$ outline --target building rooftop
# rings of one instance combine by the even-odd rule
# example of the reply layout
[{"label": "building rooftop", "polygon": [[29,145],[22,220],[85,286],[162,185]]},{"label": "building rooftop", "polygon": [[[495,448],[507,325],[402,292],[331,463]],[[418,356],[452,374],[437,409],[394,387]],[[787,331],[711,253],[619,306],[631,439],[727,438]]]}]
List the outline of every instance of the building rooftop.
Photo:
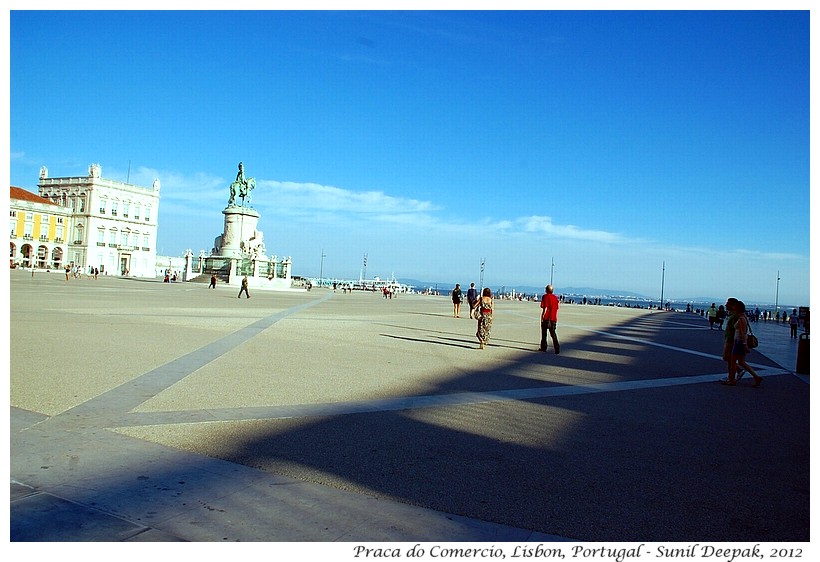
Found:
[{"label": "building rooftop", "polygon": [[59,208],[60,206],[48,199],[44,198],[25,189],[13,186],[10,186],[10,198],[19,200],[52,205]]}]

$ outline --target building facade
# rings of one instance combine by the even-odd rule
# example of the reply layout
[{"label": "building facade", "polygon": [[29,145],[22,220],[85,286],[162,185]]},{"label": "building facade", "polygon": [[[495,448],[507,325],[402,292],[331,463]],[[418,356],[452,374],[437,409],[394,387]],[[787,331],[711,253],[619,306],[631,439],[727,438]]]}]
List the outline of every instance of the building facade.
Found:
[{"label": "building facade", "polygon": [[34,267],[42,269],[60,269],[72,264],[67,260],[68,252],[67,238],[72,229],[72,214],[71,210],[19,187],[10,186],[10,267]]},{"label": "building facade", "polygon": [[68,233],[68,260],[80,266],[87,272],[90,268],[98,268],[101,274],[146,277],[155,277],[156,249],[158,225],[157,219],[160,196],[160,184],[157,178],[149,188],[103,178],[100,164],[91,164],[87,177],[61,177],[49,178],[47,169],[42,166],[38,186],[40,196],[69,209],[72,217],[71,229]]}]

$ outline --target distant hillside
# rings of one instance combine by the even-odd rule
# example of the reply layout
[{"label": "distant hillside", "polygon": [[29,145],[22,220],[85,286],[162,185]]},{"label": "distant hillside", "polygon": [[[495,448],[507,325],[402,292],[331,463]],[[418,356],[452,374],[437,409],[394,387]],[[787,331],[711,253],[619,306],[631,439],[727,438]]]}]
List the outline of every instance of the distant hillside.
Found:
[{"label": "distant hillside", "polygon": [[636,292],[612,289],[603,289],[587,287],[561,287],[556,289],[563,294],[567,294],[593,296],[603,296],[614,297],[612,296],[646,299],[650,299],[654,298]]},{"label": "distant hillside", "polygon": [[[586,287],[556,287],[556,294],[588,296],[589,297],[622,297],[644,299],[649,299],[653,298],[635,292],[610,289],[602,289]],[[442,293],[449,292],[455,286],[455,282],[425,281],[404,278],[406,279],[397,279],[398,282],[415,287],[416,290],[423,290],[429,288],[437,288]],[[545,291],[543,286],[515,285],[504,285],[500,286],[490,286],[495,291],[503,289],[506,292],[514,290],[518,293],[529,294],[541,294]],[[464,290],[469,287],[469,284],[462,284],[462,289]]]}]

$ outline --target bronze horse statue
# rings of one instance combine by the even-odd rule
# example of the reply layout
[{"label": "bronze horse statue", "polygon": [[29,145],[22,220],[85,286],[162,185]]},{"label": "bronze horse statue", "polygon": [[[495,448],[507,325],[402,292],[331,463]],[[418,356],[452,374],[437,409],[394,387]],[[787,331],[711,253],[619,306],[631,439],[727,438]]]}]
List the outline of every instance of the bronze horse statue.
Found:
[{"label": "bronze horse statue", "polygon": [[250,201],[250,193],[255,187],[256,183],[254,178],[245,179],[243,165],[241,161],[239,164],[239,171],[235,181],[230,186],[230,195],[228,205],[235,205],[237,196],[242,199],[242,206],[243,206]]}]

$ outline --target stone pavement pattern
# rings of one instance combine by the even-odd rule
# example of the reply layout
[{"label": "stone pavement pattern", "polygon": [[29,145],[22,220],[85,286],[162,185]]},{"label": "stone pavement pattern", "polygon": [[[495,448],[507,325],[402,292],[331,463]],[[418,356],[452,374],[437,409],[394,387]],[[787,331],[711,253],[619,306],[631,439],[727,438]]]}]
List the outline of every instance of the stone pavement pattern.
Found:
[{"label": "stone pavement pattern", "polygon": [[387,300],[375,294],[252,292],[252,298],[237,300],[234,288],[109,278],[65,281],[58,275],[11,273],[11,540],[198,541],[694,541],[807,541],[809,537],[809,385],[792,373],[795,342],[782,343],[774,326],[755,326],[763,350],[770,345],[775,362],[755,352],[751,358],[766,378],[762,386],[722,387],[721,336],[695,315],[576,305],[562,306],[559,319],[562,354],[538,353],[537,303],[498,302],[490,348],[477,351],[472,320],[453,318],[447,298],[409,295]]}]

